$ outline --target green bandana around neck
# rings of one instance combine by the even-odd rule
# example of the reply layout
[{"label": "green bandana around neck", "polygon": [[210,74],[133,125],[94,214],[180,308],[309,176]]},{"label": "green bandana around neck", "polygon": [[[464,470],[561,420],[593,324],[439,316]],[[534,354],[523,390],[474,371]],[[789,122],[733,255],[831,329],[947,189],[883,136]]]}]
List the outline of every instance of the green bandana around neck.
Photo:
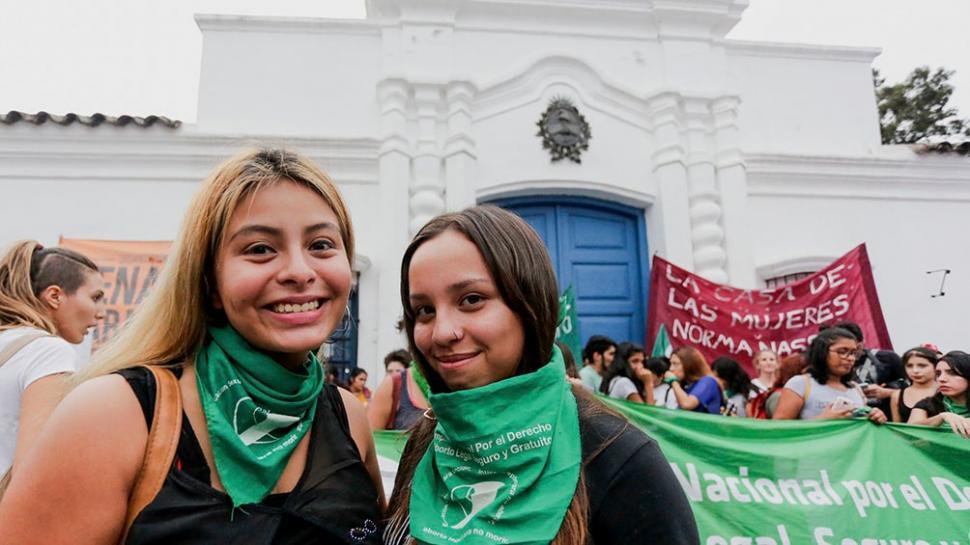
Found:
[{"label": "green bandana around neck", "polygon": [[947,397],[943,395],[943,403],[946,412],[950,412],[958,415],[966,417],[970,416],[970,409],[965,405],[958,404]]},{"label": "green bandana around neck", "polygon": [[317,399],[324,385],[323,370],[311,351],[305,365],[305,374],[290,371],[266,354],[254,348],[230,326],[208,328],[209,337],[199,350],[195,361],[197,383],[210,437],[216,467],[220,479],[234,506],[260,502],[274,487],[289,460],[290,455],[310,428],[315,414]]},{"label": "green bandana around neck", "polygon": [[578,481],[582,454],[577,403],[566,378],[561,352],[554,346],[552,360],[536,372],[509,378],[482,387],[430,396],[429,401],[437,419],[434,439],[416,468],[410,499],[410,533],[419,543],[438,545],[465,543],[470,545],[519,544],[548,544],[555,538],[574,495]]}]

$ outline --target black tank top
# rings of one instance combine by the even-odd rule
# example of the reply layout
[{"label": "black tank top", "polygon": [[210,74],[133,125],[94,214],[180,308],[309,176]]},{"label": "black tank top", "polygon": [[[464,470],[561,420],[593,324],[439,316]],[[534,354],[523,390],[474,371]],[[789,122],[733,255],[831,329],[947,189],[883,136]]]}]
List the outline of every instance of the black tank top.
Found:
[{"label": "black tank top", "polygon": [[[291,545],[316,544],[380,544],[381,531],[376,525],[380,518],[377,492],[352,439],[345,409],[336,386],[326,385],[318,400],[304,472],[293,492],[269,495],[259,504],[246,505],[234,510],[227,494],[211,487],[209,468],[187,417],[183,413],[181,434],[173,465],[158,495],[135,519],[126,541],[127,545],[177,544],[184,545],[202,544]],[[121,371],[138,398],[149,426],[154,412],[155,386],[153,378],[144,367]]]},{"label": "black tank top", "polygon": [[898,412],[901,418],[901,422],[905,423],[909,420],[913,407],[907,406],[904,400],[904,395],[907,388],[908,387],[904,387],[899,393],[897,407]]}]

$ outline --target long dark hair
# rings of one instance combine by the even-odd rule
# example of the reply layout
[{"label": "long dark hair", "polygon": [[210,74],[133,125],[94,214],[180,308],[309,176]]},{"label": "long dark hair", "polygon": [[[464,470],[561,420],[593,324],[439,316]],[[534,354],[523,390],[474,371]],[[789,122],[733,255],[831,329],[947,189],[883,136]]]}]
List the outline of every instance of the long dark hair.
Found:
[{"label": "long dark hair", "polygon": [[[435,217],[419,231],[405,251],[401,269],[401,300],[404,311],[403,324],[416,363],[427,380],[433,393],[450,391],[440,376],[431,367],[414,342],[415,313],[410,302],[409,271],[413,255],[422,244],[449,230],[463,234],[478,248],[504,302],[525,324],[523,354],[515,373],[519,375],[535,371],[550,360],[558,319],[558,287],[550,258],[538,235],[522,218],[492,205],[483,205]],[[432,443],[436,422],[431,414],[426,414],[414,428],[401,456],[395,481],[394,493],[390,499],[387,512],[388,518],[402,524],[408,515],[411,482],[418,463]],[[576,489],[553,545],[584,545],[588,539],[589,500],[585,484],[585,472],[581,470]],[[581,425],[593,415],[609,411],[580,387],[574,387]],[[622,432],[622,426],[607,444]]]},{"label": "long dark hair", "polygon": [[[813,379],[820,384],[825,384],[829,378],[828,357],[831,346],[839,340],[846,339],[858,342],[858,338],[848,330],[836,327],[823,329],[812,341],[807,356],[809,367],[809,372]],[[851,386],[852,374],[851,372],[841,377],[840,382],[846,386]]]},{"label": "long dark hair", "polygon": [[609,395],[610,382],[616,377],[624,377],[631,380],[642,397],[644,387],[640,381],[635,375],[629,364],[629,358],[638,353],[645,354],[643,347],[630,342],[623,342],[617,346],[616,354],[613,361],[603,374],[600,392]]},{"label": "long dark hair", "polygon": [[724,382],[726,386],[725,390],[729,391],[733,394],[740,394],[747,398],[751,390],[751,382],[749,377],[738,362],[731,358],[722,356],[715,359],[711,366],[713,373]]}]

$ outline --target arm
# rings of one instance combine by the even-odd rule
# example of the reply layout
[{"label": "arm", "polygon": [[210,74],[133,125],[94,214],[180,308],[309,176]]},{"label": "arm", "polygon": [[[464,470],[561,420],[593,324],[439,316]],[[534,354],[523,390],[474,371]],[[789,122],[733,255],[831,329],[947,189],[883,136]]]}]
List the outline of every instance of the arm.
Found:
[{"label": "arm", "polygon": [[23,393],[21,401],[19,426],[13,465],[17,465],[22,461],[39,434],[42,428],[64,395],[66,372],[43,377],[32,382]]},{"label": "arm", "polygon": [[[686,393],[679,381],[679,380],[670,383],[671,391],[674,395],[678,405],[681,409],[688,410],[692,410],[698,406],[700,402],[698,398]],[[673,377],[676,378],[671,371],[667,371],[665,378]]]},{"label": "arm", "polygon": [[782,388],[778,402],[773,414],[773,419],[798,419],[801,411],[804,405],[804,401],[800,395],[787,388]]},{"label": "arm", "polygon": [[70,543],[80,545],[114,545],[118,541],[124,524],[129,496],[143,460],[147,437],[147,429],[140,405],[124,378],[116,374],[89,380],[71,392],[53,413],[37,439],[29,456],[22,460],[0,507],[0,545],[37,545],[51,543]]},{"label": "arm", "polygon": [[389,374],[383,380],[373,395],[367,408],[367,416],[371,430],[380,430],[385,428],[388,419],[391,413],[393,400],[393,379]]},{"label": "arm", "polygon": [[350,392],[340,389],[340,394],[346,409],[352,437],[358,449],[362,461],[377,490],[381,510],[385,508],[386,504],[373,436],[370,428],[365,410],[359,400]]},{"label": "arm", "polygon": [[892,422],[901,422],[902,420],[898,407],[899,403],[900,394],[900,390],[895,390],[892,394],[890,401],[891,416]]},{"label": "arm", "polygon": [[945,422],[950,425],[953,431],[964,438],[970,438],[970,419],[948,412],[943,412],[931,417],[928,414],[924,409],[918,408],[914,408],[911,413],[908,423],[918,425],[933,427],[938,427]]}]

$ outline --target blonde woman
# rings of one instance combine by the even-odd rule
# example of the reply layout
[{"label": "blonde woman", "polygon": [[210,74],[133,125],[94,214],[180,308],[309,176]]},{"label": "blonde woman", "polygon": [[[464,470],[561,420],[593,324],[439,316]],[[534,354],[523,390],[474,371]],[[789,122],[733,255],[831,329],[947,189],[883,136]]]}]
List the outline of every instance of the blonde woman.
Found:
[{"label": "blonde woman", "polygon": [[380,543],[376,525],[383,502],[375,452],[363,408],[350,394],[325,384],[322,367],[312,354],[336,327],[344,314],[350,288],[354,242],[350,219],[338,191],[323,172],[307,159],[282,150],[246,151],[223,164],[202,185],[189,210],[159,283],[118,337],[99,352],[84,380],[54,413],[32,456],[13,480],[0,509],[0,544],[69,543],[83,545],[116,544],[124,534],[128,499],[143,462],[156,387],[151,374],[136,366],[165,366],[178,375],[184,413],[177,452],[159,493],[136,517],[124,543],[233,544]]},{"label": "blonde woman", "polygon": [[88,258],[74,251],[58,247],[45,248],[34,240],[16,242],[0,259],[0,355],[0,396],[0,476],[22,460],[64,392],[64,376],[76,370],[76,353],[69,343],[80,344],[86,334],[104,315],[104,299],[103,280],[96,265]]}]

